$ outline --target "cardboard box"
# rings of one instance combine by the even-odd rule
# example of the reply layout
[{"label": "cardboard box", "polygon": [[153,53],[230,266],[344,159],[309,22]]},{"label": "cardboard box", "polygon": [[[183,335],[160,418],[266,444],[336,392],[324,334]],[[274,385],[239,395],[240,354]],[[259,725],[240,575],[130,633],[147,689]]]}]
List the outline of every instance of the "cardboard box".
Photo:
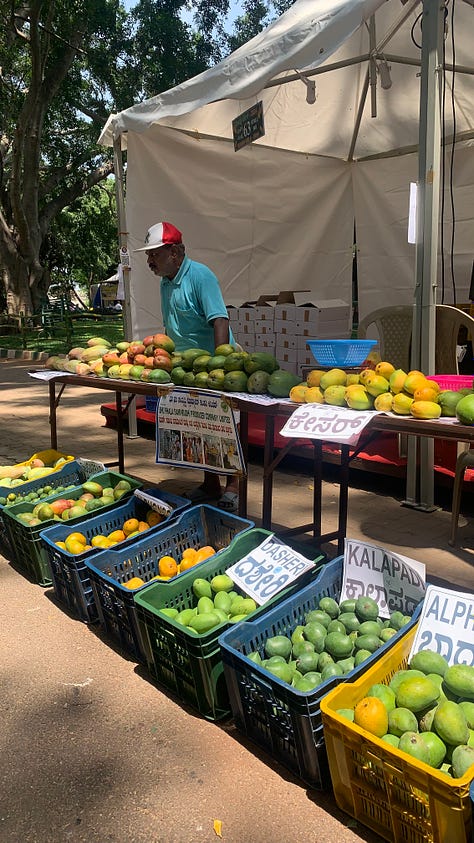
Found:
[{"label": "cardboard box", "polygon": [[295,336],[294,322],[292,320],[276,319],[274,321],[274,327],[275,335],[288,335]]},{"label": "cardboard box", "polygon": [[297,344],[297,338],[288,334],[276,334],[275,336],[276,338],[275,347],[277,351],[283,350],[294,350],[296,356]]},{"label": "cardboard box", "polygon": [[255,302],[245,302],[240,306],[238,308],[238,319],[239,323],[249,322],[253,322],[255,318],[255,311],[254,313]]},{"label": "cardboard box", "polygon": [[271,334],[256,334],[254,339],[255,341],[255,351],[259,351],[268,352],[274,354],[275,348],[275,337],[273,333]]},{"label": "cardboard box", "polygon": [[274,334],[274,325],[273,320],[266,319],[256,319],[254,323],[255,333],[257,334],[261,333],[262,334],[270,334],[270,333]]},{"label": "cardboard box", "polygon": [[352,306],[340,299],[326,300],[304,300],[304,295],[295,292],[295,309],[294,320],[295,334],[304,335],[314,338],[349,338],[352,330]]},{"label": "cardboard box", "polygon": [[291,363],[296,365],[298,361],[297,358],[297,353],[296,349],[275,349],[275,355],[278,361],[283,368],[286,368],[286,363]]}]

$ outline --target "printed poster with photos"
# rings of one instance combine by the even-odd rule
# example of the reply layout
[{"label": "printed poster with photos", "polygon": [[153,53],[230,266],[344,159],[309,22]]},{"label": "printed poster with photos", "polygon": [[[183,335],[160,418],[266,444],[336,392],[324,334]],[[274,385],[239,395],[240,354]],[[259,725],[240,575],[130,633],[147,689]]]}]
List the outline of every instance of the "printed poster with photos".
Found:
[{"label": "printed poster with photos", "polygon": [[193,467],[221,474],[245,474],[242,449],[233,412],[225,395],[216,391],[175,387],[172,391],[158,398],[156,413],[156,463],[164,463],[188,468]]}]

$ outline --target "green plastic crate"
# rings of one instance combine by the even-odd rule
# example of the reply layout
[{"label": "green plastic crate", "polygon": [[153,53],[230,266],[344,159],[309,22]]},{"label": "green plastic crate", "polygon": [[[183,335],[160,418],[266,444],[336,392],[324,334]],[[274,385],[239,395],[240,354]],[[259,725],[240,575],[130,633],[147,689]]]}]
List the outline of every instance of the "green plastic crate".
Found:
[{"label": "green plastic crate", "polygon": [[[35,582],[44,587],[52,585],[52,577],[47,554],[41,539],[41,532],[55,523],[52,519],[30,527],[17,517],[20,513],[33,511],[35,503],[23,502],[3,509],[3,517],[14,562],[28,573]],[[129,481],[131,488],[126,494],[109,506],[103,507],[72,519],[64,523],[71,525],[97,515],[123,503],[127,496],[132,494],[134,490],[142,487],[143,483],[131,477],[119,473],[106,471],[88,477],[106,487],[116,485],[119,481],[124,479]],[[78,499],[83,492],[82,484],[64,493],[52,495],[44,499],[41,503],[49,503],[65,496],[69,499]]]},{"label": "green plastic crate", "polygon": [[[230,715],[230,701],[224,675],[221,652],[218,639],[220,634],[232,625],[226,621],[205,634],[198,634],[178,623],[160,612],[163,607],[175,607],[178,611],[195,606],[196,602],[191,585],[197,576],[207,579],[222,573],[258,546],[273,533],[260,528],[255,528],[235,538],[226,550],[182,575],[174,582],[151,584],[134,596],[140,632],[149,671],[159,684],[174,692],[182,701],[189,704],[209,720],[220,720]],[[248,616],[249,619],[258,617],[289,595],[295,593],[310,581],[326,558],[318,549],[314,569]],[[285,538],[289,546],[307,555],[307,549],[303,550],[301,545]]]}]

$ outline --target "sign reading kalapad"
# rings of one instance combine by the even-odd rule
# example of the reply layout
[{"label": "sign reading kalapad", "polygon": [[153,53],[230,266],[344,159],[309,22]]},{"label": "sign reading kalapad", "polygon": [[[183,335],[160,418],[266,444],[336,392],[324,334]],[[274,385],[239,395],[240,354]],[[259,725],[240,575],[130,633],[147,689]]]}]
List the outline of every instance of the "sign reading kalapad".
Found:
[{"label": "sign reading kalapad", "polygon": [[279,433],[283,436],[301,438],[319,439],[346,445],[356,445],[362,432],[374,417],[374,411],[367,412],[352,410],[340,407],[317,404],[305,404],[298,407],[288,419]]},{"label": "sign reading kalapad", "polygon": [[235,584],[240,587],[243,592],[254,599],[257,605],[262,605],[292,583],[306,572],[314,567],[314,562],[306,558],[279,540],[272,534],[260,544],[226,571]]},{"label": "sign reading kalapad", "polygon": [[221,474],[244,474],[242,449],[233,413],[228,400],[220,392],[208,390],[191,390],[187,388],[177,387],[159,397],[156,412],[156,462],[198,468]]},{"label": "sign reading kalapad", "polygon": [[388,618],[393,611],[400,611],[405,615],[412,616],[419,602],[424,599],[426,590],[425,577],[425,565],[415,560],[389,551],[381,547],[356,540],[345,538],[343,582],[340,601],[362,596],[370,597],[378,603],[380,617]]},{"label": "sign reading kalapad", "polygon": [[474,595],[441,588],[430,584],[427,589],[422,611],[410,654],[410,658],[417,652],[421,650],[431,650],[443,655],[450,665],[463,664],[474,666]]}]

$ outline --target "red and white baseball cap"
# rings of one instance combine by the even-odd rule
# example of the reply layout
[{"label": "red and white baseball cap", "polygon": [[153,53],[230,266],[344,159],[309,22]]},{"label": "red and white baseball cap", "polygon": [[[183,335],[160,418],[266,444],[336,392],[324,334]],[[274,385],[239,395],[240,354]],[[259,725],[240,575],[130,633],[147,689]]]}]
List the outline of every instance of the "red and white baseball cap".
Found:
[{"label": "red and white baseball cap", "polygon": [[174,225],[168,222],[160,222],[149,228],[144,241],[145,245],[139,249],[135,249],[134,252],[146,251],[158,248],[164,245],[173,244],[178,244],[182,243],[182,234]]}]

